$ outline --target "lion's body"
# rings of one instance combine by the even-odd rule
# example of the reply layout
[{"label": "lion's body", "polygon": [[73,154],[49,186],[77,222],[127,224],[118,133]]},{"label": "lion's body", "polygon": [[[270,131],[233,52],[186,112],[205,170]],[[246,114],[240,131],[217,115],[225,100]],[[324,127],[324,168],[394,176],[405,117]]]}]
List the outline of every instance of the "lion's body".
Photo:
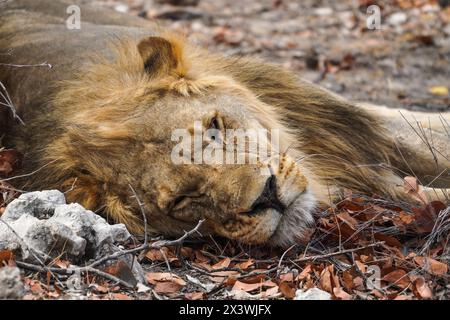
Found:
[{"label": "lion's body", "polygon": [[[22,0],[0,5],[8,9],[0,9],[0,54],[12,50],[11,55],[0,55],[0,64],[33,65],[45,62],[52,64],[52,70],[43,66],[22,68],[0,65],[0,81],[4,83],[25,125],[0,123],[7,132],[6,144],[24,152],[26,156],[24,173],[39,171],[27,178],[24,188],[71,188],[70,181],[79,182],[80,191],[72,190],[72,200],[79,201],[91,209],[106,207],[115,220],[123,222],[130,220],[128,210],[131,205],[122,204],[123,186],[130,182],[127,172],[143,160],[137,155],[128,155],[128,145],[137,142],[130,138],[126,128],[118,126],[114,131],[102,132],[101,140],[97,140],[81,127],[78,132],[71,132],[81,145],[90,143],[88,151],[94,156],[98,149],[107,148],[109,153],[87,160],[83,154],[79,154],[79,161],[90,162],[89,173],[96,176],[95,183],[81,173],[76,174],[71,170],[80,164],[61,160],[67,153],[62,137],[68,122],[81,123],[87,127],[96,123],[127,122],[133,113],[132,104],[139,105],[150,98],[141,98],[148,84],[141,78],[133,80],[132,76],[142,66],[136,46],[137,38],[154,33],[145,21],[137,18],[118,16],[115,12],[103,11],[99,12],[89,7],[82,7],[82,30],[67,30],[65,8],[73,2]],[[357,106],[315,85],[303,81],[278,67],[266,64],[253,58],[226,58],[198,49],[191,49],[190,64],[200,74],[214,72],[221,76],[229,78],[253,94],[263,103],[274,107],[281,116],[282,123],[296,135],[295,144],[289,147],[299,150],[306,168],[317,178],[315,190],[321,200],[347,189],[369,194],[376,193],[396,198],[405,198],[397,186],[402,183],[401,175],[416,175],[425,182],[439,175],[438,181],[443,187],[449,180],[449,137],[439,130],[438,114],[428,123],[426,115],[418,115],[423,125],[432,127],[438,163],[434,162],[433,155],[419,137],[414,135],[398,111],[383,115],[384,109]],[[155,230],[174,234],[181,231],[184,225],[177,226],[177,231],[171,230],[170,223],[154,227]],[[137,97],[125,102],[122,109],[109,108],[108,101],[113,105],[125,95]],[[130,168],[105,169],[115,167],[110,157],[123,153],[121,166]],[[130,74],[123,82],[113,80],[120,74]],[[0,111],[3,122],[7,117],[7,108]],[[444,121],[450,121],[448,114],[443,114]],[[71,150],[71,159],[77,158]]]}]

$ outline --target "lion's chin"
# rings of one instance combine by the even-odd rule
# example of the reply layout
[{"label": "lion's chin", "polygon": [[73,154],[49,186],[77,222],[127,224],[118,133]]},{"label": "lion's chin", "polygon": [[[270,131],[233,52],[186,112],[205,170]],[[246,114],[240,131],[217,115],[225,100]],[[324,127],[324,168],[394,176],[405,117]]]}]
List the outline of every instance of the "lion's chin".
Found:
[{"label": "lion's chin", "polygon": [[286,210],[280,220],[273,234],[267,242],[270,246],[287,247],[295,244],[306,243],[309,239],[314,229],[315,221],[313,214],[313,211],[317,204],[317,201],[314,195],[309,191],[307,191],[297,198]]},{"label": "lion's chin", "polygon": [[293,244],[307,243],[314,227],[313,211],[317,202],[313,194],[309,190],[299,196],[286,210],[282,213],[272,208],[265,209],[255,214],[242,215],[237,219],[231,219],[225,224],[216,225],[215,232],[222,236],[249,244],[256,244],[267,245],[275,247],[287,247]]}]

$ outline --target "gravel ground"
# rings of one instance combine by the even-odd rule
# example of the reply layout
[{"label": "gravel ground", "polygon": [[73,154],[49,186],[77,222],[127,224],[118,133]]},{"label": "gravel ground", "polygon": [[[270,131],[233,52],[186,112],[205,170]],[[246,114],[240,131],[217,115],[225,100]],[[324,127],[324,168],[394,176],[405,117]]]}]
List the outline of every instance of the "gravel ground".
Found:
[{"label": "gravel ground", "polygon": [[[202,46],[225,54],[256,55],[283,66],[302,77],[319,84],[352,100],[367,101],[392,107],[403,107],[415,110],[443,111],[450,110],[450,100],[448,92],[450,85],[450,6],[444,7],[449,1],[425,0],[399,0],[391,1],[347,0],[337,1],[327,0],[311,1],[268,0],[250,1],[224,0],[118,0],[95,0],[98,4],[152,20],[162,27],[187,34],[190,40]],[[379,4],[381,15],[381,29],[371,30],[367,28],[367,7],[372,4]]]}]

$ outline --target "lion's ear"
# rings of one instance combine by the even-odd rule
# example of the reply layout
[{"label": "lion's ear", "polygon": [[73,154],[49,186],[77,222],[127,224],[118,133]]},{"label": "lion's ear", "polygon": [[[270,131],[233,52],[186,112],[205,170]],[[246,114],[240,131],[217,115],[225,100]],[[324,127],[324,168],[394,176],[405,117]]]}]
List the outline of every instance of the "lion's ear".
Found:
[{"label": "lion's ear", "polygon": [[186,67],[183,58],[183,42],[181,39],[164,37],[151,36],[141,40],[138,46],[138,50],[143,60],[145,71],[152,75],[157,75],[174,73],[180,76],[184,76],[186,72]]}]

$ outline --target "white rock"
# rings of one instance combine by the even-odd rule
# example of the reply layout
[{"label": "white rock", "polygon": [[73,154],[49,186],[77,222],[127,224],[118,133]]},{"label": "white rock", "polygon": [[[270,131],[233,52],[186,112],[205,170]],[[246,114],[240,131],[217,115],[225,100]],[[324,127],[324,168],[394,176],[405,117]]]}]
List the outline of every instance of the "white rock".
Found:
[{"label": "white rock", "polygon": [[443,29],[443,31],[447,36],[450,36],[450,24],[446,24],[448,25]]},{"label": "white rock", "polygon": [[56,190],[51,190],[47,191],[39,191],[22,194],[19,198],[11,202],[7,207],[2,217],[5,221],[12,221],[17,219],[24,214],[27,214],[39,218],[45,215],[52,215],[54,211],[55,206],[62,204],[66,204],[66,202],[64,194]]},{"label": "white rock", "polygon": [[321,7],[314,10],[314,13],[319,16],[327,16],[332,14],[333,13],[333,9],[329,7]]},{"label": "white rock", "polygon": [[110,225],[101,217],[77,204],[66,204],[64,194],[56,190],[26,193],[10,203],[7,207],[1,219],[9,225],[0,222],[0,249],[7,249],[16,251],[23,260],[33,262],[35,259],[28,249],[43,253],[52,257],[59,255],[62,251],[74,260],[97,258],[118,250],[115,244],[123,242],[131,236],[123,224]]},{"label": "white rock", "polygon": [[[36,263],[38,259],[54,258],[63,253],[73,264],[99,258],[121,250],[117,245],[132,237],[123,224],[110,225],[105,219],[75,203],[66,204],[64,194],[56,190],[51,191],[33,192],[24,194],[10,203],[0,219],[0,250],[11,250],[19,259],[27,262]],[[124,255],[120,259],[130,267],[134,276],[139,282],[146,283],[143,269],[133,255]]]},{"label": "white rock", "polygon": [[129,10],[129,6],[125,4],[117,4],[114,8],[115,11],[122,13],[127,13]]},{"label": "white rock", "polygon": [[0,299],[21,299],[24,294],[24,286],[20,276],[20,270],[16,267],[2,267],[0,270]]},{"label": "white rock", "polygon": [[317,288],[312,288],[306,291],[298,290],[297,289],[294,300],[331,300],[332,296],[327,292]]},{"label": "white rock", "polygon": [[387,19],[388,24],[389,24],[393,26],[398,26],[405,23],[407,20],[408,19],[406,14],[403,12],[398,12],[391,14]]}]

